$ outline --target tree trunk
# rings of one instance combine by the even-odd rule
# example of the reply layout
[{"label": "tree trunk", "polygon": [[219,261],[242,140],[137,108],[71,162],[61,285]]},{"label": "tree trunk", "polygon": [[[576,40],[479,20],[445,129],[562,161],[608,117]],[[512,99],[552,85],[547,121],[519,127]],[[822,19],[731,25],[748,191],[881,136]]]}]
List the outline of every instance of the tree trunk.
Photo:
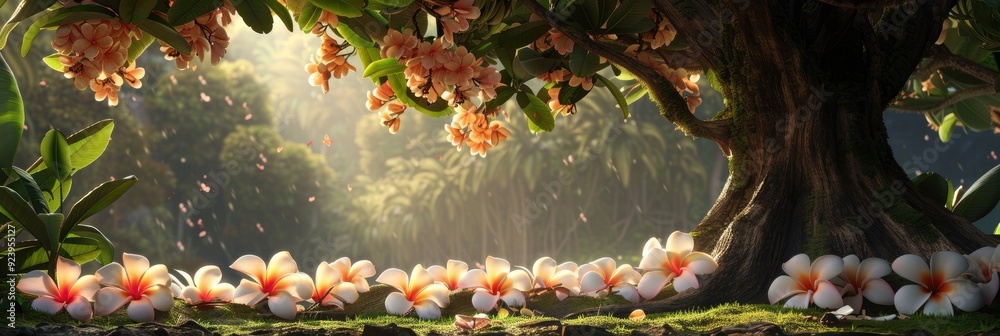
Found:
[{"label": "tree trunk", "polygon": [[789,26],[785,12],[754,5],[733,16],[732,25],[723,29],[723,63],[715,67],[729,105],[722,117],[732,118],[730,178],[713,208],[693,232],[696,250],[712,253],[720,266],[714,273],[700,278],[701,288],[686,291],[668,299],[618,309],[602,307],[600,312],[626,316],[634,309],[643,308],[647,313],[710,306],[726,302],[766,303],[769,284],[781,273],[781,263],[803,252],[814,258],[826,254],[893,259],[908,252],[928,257],[935,251],[950,250],[965,253],[997,243],[969,223],[923,195],[894,160],[883,119],[885,89],[897,93],[901,86],[881,88],[885,74],[871,70],[874,50],[862,38],[843,38],[867,33],[871,35],[871,24],[847,18],[838,23],[843,29],[835,34],[826,31],[814,36],[818,42],[803,46],[801,32]]}]

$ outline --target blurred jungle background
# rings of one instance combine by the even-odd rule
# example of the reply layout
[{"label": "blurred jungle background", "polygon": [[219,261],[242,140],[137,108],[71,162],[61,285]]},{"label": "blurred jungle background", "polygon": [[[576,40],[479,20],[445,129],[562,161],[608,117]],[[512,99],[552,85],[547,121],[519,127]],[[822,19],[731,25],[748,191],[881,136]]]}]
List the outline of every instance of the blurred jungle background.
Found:
[{"label": "blurred jungle background", "polygon": [[[400,133],[391,136],[363,102],[373,84],[357,75],[334,81],[329,95],[309,85],[303,63],[319,44],[312,36],[279,30],[261,37],[242,25],[235,25],[227,58],[218,66],[201,65],[193,71],[180,71],[156,53],[147,53],[140,61],[147,70],[142,90],[123,90],[119,106],[111,108],[92,100],[90,91],[77,91],[67,79],[40,62],[51,38],[37,38],[31,55],[23,59],[13,47],[2,50],[17,77],[27,107],[27,131],[15,165],[28,166],[38,155],[38,143],[50,127],[70,132],[111,117],[116,123],[112,141],[103,158],[74,177],[70,202],[108,178],[136,175],[141,182],[110,210],[90,220],[114,241],[119,252],[141,253],[154,262],[191,270],[203,264],[227,265],[243,254],[269,255],[288,249],[305,266],[342,256],[373,261],[380,268],[443,263],[450,257],[474,262],[492,254],[526,266],[540,255],[581,262],[609,254],[634,263],[646,238],[692,229],[711,207],[727,180],[727,162],[713,142],[685,137],[659,115],[651,101],[641,100],[632,107],[633,117],[623,123],[610,94],[592,95],[580,103],[578,114],[559,118],[555,133],[536,136],[528,133],[518,112],[506,120],[515,132],[508,143],[481,159],[445,143],[444,119],[433,119],[412,111],[404,114]],[[943,146],[922,117],[889,112],[887,118],[895,156],[911,175],[931,170],[966,185],[997,164],[1000,136],[989,132],[960,134]],[[698,116],[711,116],[724,106],[718,94],[708,91]],[[996,211],[976,225],[991,232],[1000,220],[1000,214]],[[8,43],[19,45],[20,31],[13,32]]]}]

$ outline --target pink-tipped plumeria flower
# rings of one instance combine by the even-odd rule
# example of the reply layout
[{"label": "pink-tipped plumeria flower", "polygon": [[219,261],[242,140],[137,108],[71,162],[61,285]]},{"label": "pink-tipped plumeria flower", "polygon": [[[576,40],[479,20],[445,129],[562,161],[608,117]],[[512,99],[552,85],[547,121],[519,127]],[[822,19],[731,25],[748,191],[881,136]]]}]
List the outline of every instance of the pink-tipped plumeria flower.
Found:
[{"label": "pink-tipped plumeria flower", "polygon": [[261,258],[254,255],[245,255],[236,260],[230,267],[250,277],[253,281],[242,279],[236,290],[233,302],[253,306],[266,299],[268,307],[273,314],[284,319],[293,320],[297,313],[297,303],[310,298],[312,294],[312,280],[303,273],[299,273],[297,264],[287,251],[283,251],[274,255],[266,265]]},{"label": "pink-tipped plumeria flower", "polygon": [[391,293],[386,298],[385,305],[387,312],[394,315],[402,316],[408,313],[411,309],[415,311],[418,317],[422,319],[439,319],[441,315],[441,309],[449,304],[449,291],[445,285],[436,282],[428,271],[418,264],[413,269],[409,277],[404,271],[394,268],[387,269],[377,278],[376,282],[388,285],[400,291]]},{"label": "pink-tipped plumeria flower", "polygon": [[616,293],[631,302],[638,303],[641,299],[638,291],[635,285],[641,280],[641,275],[631,266],[627,264],[616,266],[616,262],[611,258],[605,257],[581,266],[577,273],[580,275],[581,293],[589,293],[603,296],[612,293]]},{"label": "pink-tipped plumeria flower", "polygon": [[533,286],[535,288],[553,289],[557,297],[560,301],[570,296],[580,295],[580,286],[576,271],[578,267],[575,263],[569,262],[557,265],[556,261],[549,257],[542,257],[533,264],[532,272],[534,277]]},{"label": "pink-tipped plumeria flower", "polygon": [[984,299],[984,305],[991,305],[1000,289],[1000,276],[997,275],[1000,270],[1000,249],[993,247],[984,247],[975,251],[969,255],[965,256],[969,262],[970,266],[967,272],[972,280],[979,286]]},{"label": "pink-tipped plumeria flower", "polygon": [[460,290],[459,282],[463,276],[467,273],[469,268],[466,262],[455,260],[448,260],[447,264],[447,268],[438,265],[434,265],[427,268],[427,271],[431,274],[435,281],[444,285],[451,291]]},{"label": "pink-tipped plumeria flower", "polygon": [[810,264],[810,258],[805,254],[798,254],[782,265],[782,268],[787,275],[781,275],[772,282],[768,292],[769,299],[772,305],[790,296],[792,297],[784,304],[784,308],[806,309],[810,303],[814,303],[819,307],[829,309],[843,308],[844,304],[840,291],[829,281],[842,273],[844,268],[844,259],[831,255],[821,256]]},{"label": "pink-tipped plumeria flower", "polygon": [[369,285],[367,279],[374,276],[377,272],[373,264],[367,260],[361,260],[352,264],[350,259],[347,257],[343,257],[329,264],[341,273],[341,279],[345,282],[351,282],[355,284],[356,290],[360,293],[365,293],[369,291]]},{"label": "pink-tipped plumeria flower", "polygon": [[193,278],[186,272],[179,270],[174,270],[178,273],[185,279],[186,283],[181,283],[179,279],[170,274],[171,282],[170,287],[175,297],[183,300],[189,305],[197,305],[202,303],[215,302],[232,302],[235,292],[235,287],[227,283],[221,283],[222,275],[221,270],[216,266],[205,266],[197,270]]},{"label": "pink-tipped plumeria flower", "polygon": [[95,315],[106,315],[111,313],[128,303],[127,314],[133,321],[144,322],[152,321],[155,316],[155,310],[168,311],[173,307],[173,297],[169,287],[170,279],[167,268],[161,264],[151,266],[147,258],[139,255],[123,253],[122,264],[114,262],[99,269],[96,273],[96,278],[100,284],[106,286],[96,293]]},{"label": "pink-tipped plumeria flower", "polygon": [[661,246],[659,240],[652,238],[647,241],[643,251],[643,255],[638,268],[647,271],[638,282],[637,288],[641,298],[652,299],[673,279],[675,291],[680,292],[690,289],[700,287],[696,275],[707,274],[715,271],[718,265],[714,258],[706,253],[698,252],[693,252],[694,242],[691,235],[676,230],[668,238],[665,246]]},{"label": "pink-tipped plumeria flower", "polygon": [[323,306],[334,306],[343,309],[345,304],[349,304],[354,302],[359,298],[359,294],[354,283],[342,281],[341,273],[331,266],[329,263],[321,262],[317,267],[311,299],[312,302],[321,304]]},{"label": "pink-tipped plumeria flower", "polygon": [[890,264],[882,258],[869,258],[862,261],[855,255],[849,255],[843,258],[844,269],[842,273],[831,281],[840,288],[844,303],[850,306],[855,312],[860,313],[864,299],[880,305],[893,305],[894,292],[890,285],[882,278],[892,272]]},{"label": "pink-tipped plumeria flower", "polygon": [[59,257],[56,266],[56,279],[41,271],[32,271],[24,275],[15,288],[25,293],[38,296],[32,303],[32,309],[54,315],[65,307],[67,312],[76,320],[86,323],[92,318],[93,314],[91,303],[95,294],[100,289],[100,285],[95,277],[91,275],[80,277],[81,271],[80,265],[71,260]]},{"label": "pink-tipped plumeria flower", "polygon": [[960,254],[949,251],[938,251],[933,254],[930,261],[930,267],[920,256],[909,254],[901,256],[892,263],[892,269],[899,275],[917,284],[905,285],[897,291],[894,297],[895,307],[899,313],[907,315],[914,314],[922,305],[924,315],[950,316],[954,314],[952,305],[964,311],[976,311],[984,305],[984,300],[977,285],[961,276],[968,268],[968,261]]},{"label": "pink-tipped plumeria flower", "polygon": [[509,306],[523,306],[525,302],[525,297],[523,292],[531,289],[531,281],[529,275],[521,270],[510,271],[510,263],[506,260],[489,256],[486,260],[485,266],[486,270],[474,269],[468,272],[459,282],[459,286],[463,288],[475,288],[472,300],[473,306],[480,312],[488,312],[496,308],[498,301],[502,300]]}]

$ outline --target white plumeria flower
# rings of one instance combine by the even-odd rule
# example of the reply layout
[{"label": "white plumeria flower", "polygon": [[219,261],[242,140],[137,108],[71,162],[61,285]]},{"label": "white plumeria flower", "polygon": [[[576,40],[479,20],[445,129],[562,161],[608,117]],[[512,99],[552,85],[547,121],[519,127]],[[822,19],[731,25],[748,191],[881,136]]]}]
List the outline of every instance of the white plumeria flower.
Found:
[{"label": "white plumeria flower", "polygon": [[968,261],[960,254],[949,251],[938,251],[933,254],[930,261],[930,268],[922,257],[911,254],[901,256],[893,262],[892,269],[899,275],[917,284],[905,285],[897,291],[894,297],[895,306],[898,312],[905,315],[911,315],[922,306],[924,315],[950,316],[954,314],[953,305],[964,311],[970,312],[980,309],[984,304],[984,299],[977,285],[961,276],[968,268]]},{"label": "white plumeria flower", "polygon": [[27,272],[17,284],[16,288],[25,293],[38,296],[31,304],[32,309],[54,315],[65,307],[67,312],[76,320],[86,323],[94,316],[91,302],[101,286],[93,275],[86,275],[80,278],[81,268],[79,264],[71,260],[59,257],[56,266],[56,276],[55,280],[47,274],[39,270]]},{"label": "white plumeria flower", "polygon": [[445,285],[436,282],[428,271],[418,264],[413,269],[409,277],[404,271],[394,268],[387,269],[377,278],[376,282],[388,285],[400,291],[391,293],[386,297],[385,305],[387,312],[394,315],[402,316],[408,313],[411,309],[415,311],[418,317],[422,319],[439,319],[441,315],[441,309],[449,305],[449,291]]},{"label": "white plumeria flower", "polygon": [[245,255],[236,260],[230,267],[250,277],[253,281],[242,279],[236,290],[233,302],[253,306],[266,299],[268,307],[274,315],[289,320],[293,320],[297,313],[297,303],[312,297],[312,280],[303,273],[299,273],[297,264],[287,251],[283,251],[274,255],[266,265],[261,258],[254,255]]},{"label": "white plumeria flower", "polygon": [[531,281],[529,275],[521,270],[511,271],[510,263],[506,260],[490,256],[486,258],[485,266],[486,270],[474,269],[468,272],[459,282],[459,286],[463,288],[475,288],[472,300],[473,306],[480,312],[488,312],[496,308],[498,301],[502,300],[509,306],[523,306],[525,302],[525,297],[523,292],[531,289]]},{"label": "white plumeria flower", "polygon": [[222,275],[221,270],[216,266],[205,266],[197,270],[193,278],[186,272],[179,270],[174,270],[178,273],[185,279],[186,283],[182,283],[174,276],[170,275],[172,282],[171,289],[175,297],[183,300],[189,305],[195,305],[210,302],[232,302],[235,292],[235,287],[227,283],[221,283]]},{"label": "white plumeria flower", "polygon": [[787,275],[781,275],[772,282],[768,292],[769,303],[774,304],[790,296],[784,307],[788,308],[805,309],[813,302],[820,308],[837,309],[845,306],[839,290],[829,281],[842,273],[844,268],[844,259],[831,255],[821,256],[811,263],[809,257],[804,254],[798,254],[781,266]]},{"label": "white plumeria flower", "polygon": [[331,266],[329,263],[321,262],[317,267],[314,284],[310,300],[323,306],[334,306],[343,309],[345,304],[349,304],[354,302],[359,298],[359,294],[354,283],[342,281],[341,273]]},{"label": "white plumeria flower", "polygon": [[340,273],[342,281],[347,282],[351,282],[355,284],[356,290],[360,293],[365,293],[369,291],[370,287],[368,283],[367,278],[375,276],[377,272],[372,262],[365,260],[358,261],[352,264],[350,259],[347,257],[343,257],[329,264]]},{"label": "white plumeria flower", "polygon": [[631,265],[625,264],[616,267],[616,262],[611,258],[605,257],[584,265],[580,266],[577,273],[580,275],[581,293],[591,293],[603,295],[611,293],[616,293],[631,302],[638,303],[641,299],[638,291],[635,286],[640,281],[641,276]]},{"label": "white plumeria flower", "polygon": [[557,297],[560,301],[572,295],[578,295],[580,292],[579,280],[574,269],[577,268],[575,263],[564,263],[558,266],[555,260],[549,257],[543,257],[535,261],[532,270],[534,278],[534,288],[554,289]]},{"label": "white plumeria flower", "polygon": [[468,272],[469,267],[467,263],[456,260],[447,260],[447,268],[438,265],[434,265],[427,268],[427,271],[431,274],[435,281],[444,285],[451,291],[460,290],[459,282],[464,275]]},{"label": "white plumeria flower", "polygon": [[864,299],[880,305],[893,305],[894,291],[889,284],[881,278],[892,272],[890,264],[882,258],[869,258],[862,261],[855,255],[849,255],[843,258],[844,267],[842,274],[831,282],[841,287],[841,292],[845,304],[849,305],[855,312],[861,312]]},{"label": "white plumeria flower", "polygon": [[997,275],[1000,270],[1000,249],[993,247],[984,247],[975,251],[969,255],[965,256],[970,265],[967,271],[973,281],[980,287],[984,300],[984,305],[991,305],[1000,289],[1000,276]]},{"label": "white plumeria flower", "polygon": [[111,313],[128,303],[127,314],[130,319],[139,322],[145,322],[152,321],[155,316],[155,310],[168,311],[173,307],[173,296],[169,287],[170,280],[167,268],[161,264],[150,266],[148,259],[140,255],[123,253],[122,264],[114,262],[99,269],[96,273],[96,278],[100,284],[106,286],[98,291],[95,298],[95,315],[106,315]]},{"label": "white plumeria flower", "polygon": [[715,271],[718,265],[714,258],[703,252],[693,252],[694,242],[690,235],[676,230],[668,238],[665,246],[661,246],[659,240],[655,238],[648,240],[644,248],[643,255],[638,268],[647,271],[638,282],[637,288],[641,298],[652,299],[673,279],[674,289],[678,292],[700,287],[696,275],[707,274]]}]

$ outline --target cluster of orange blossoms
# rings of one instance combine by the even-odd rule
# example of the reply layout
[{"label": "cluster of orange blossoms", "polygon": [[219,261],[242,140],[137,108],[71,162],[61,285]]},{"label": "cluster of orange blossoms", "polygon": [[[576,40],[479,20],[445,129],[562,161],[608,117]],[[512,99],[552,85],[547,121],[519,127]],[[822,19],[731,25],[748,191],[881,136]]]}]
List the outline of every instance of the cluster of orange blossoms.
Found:
[{"label": "cluster of orange blossoms", "polygon": [[191,47],[191,54],[184,54],[160,40],[160,49],[166,59],[175,61],[176,67],[182,70],[190,67],[190,63],[196,55],[200,61],[204,61],[205,55],[211,53],[210,61],[212,65],[217,65],[226,54],[230,39],[224,27],[229,25],[232,21],[232,16],[236,11],[230,0],[225,0],[222,6],[191,21],[175,28],[185,39]]},{"label": "cluster of orange blossoms", "polygon": [[366,105],[369,110],[374,111],[379,111],[378,115],[383,125],[389,128],[391,134],[395,134],[398,130],[400,126],[400,117],[408,107],[397,99],[394,92],[387,82],[381,85],[376,89],[368,92]]},{"label": "cluster of orange blossoms", "polygon": [[145,74],[144,69],[135,67],[135,63],[127,64],[128,49],[132,42],[132,36],[140,34],[139,30],[118,20],[89,20],[59,26],[51,45],[60,55],[59,60],[63,67],[63,72],[66,78],[73,79],[75,88],[82,91],[88,87],[95,92],[95,99],[99,101],[108,100],[108,104],[113,106],[118,104],[118,93],[125,82],[135,88],[141,87],[141,79]]},{"label": "cluster of orange blossoms", "polygon": [[457,113],[454,115],[452,123],[444,126],[447,133],[447,140],[459,150],[461,150],[463,143],[469,145],[471,154],[485,157],[487,150],[496,146],[502,141],[506,140],[510,136],[510,131],[498,120],[489,121],[488,114],[495,115],[495,111],[489,113],[477,110],[476,106],[471,104],[466,106],[459,105],[456,109]]},{"label": "cluster of orange blossoms", "polygon": [[321,87],[324,93],[329,92],[329,80],[332,78],[340,79],[356,69],[353,65],[349,64],[346,55],[343,53],[346,46],[342,44],[324,32],[321,33],[322,41],[320,48],[312,56],[311,62],[306,65],[305,70],[310,74],[309,81],[312,86],[317,86]]}]

